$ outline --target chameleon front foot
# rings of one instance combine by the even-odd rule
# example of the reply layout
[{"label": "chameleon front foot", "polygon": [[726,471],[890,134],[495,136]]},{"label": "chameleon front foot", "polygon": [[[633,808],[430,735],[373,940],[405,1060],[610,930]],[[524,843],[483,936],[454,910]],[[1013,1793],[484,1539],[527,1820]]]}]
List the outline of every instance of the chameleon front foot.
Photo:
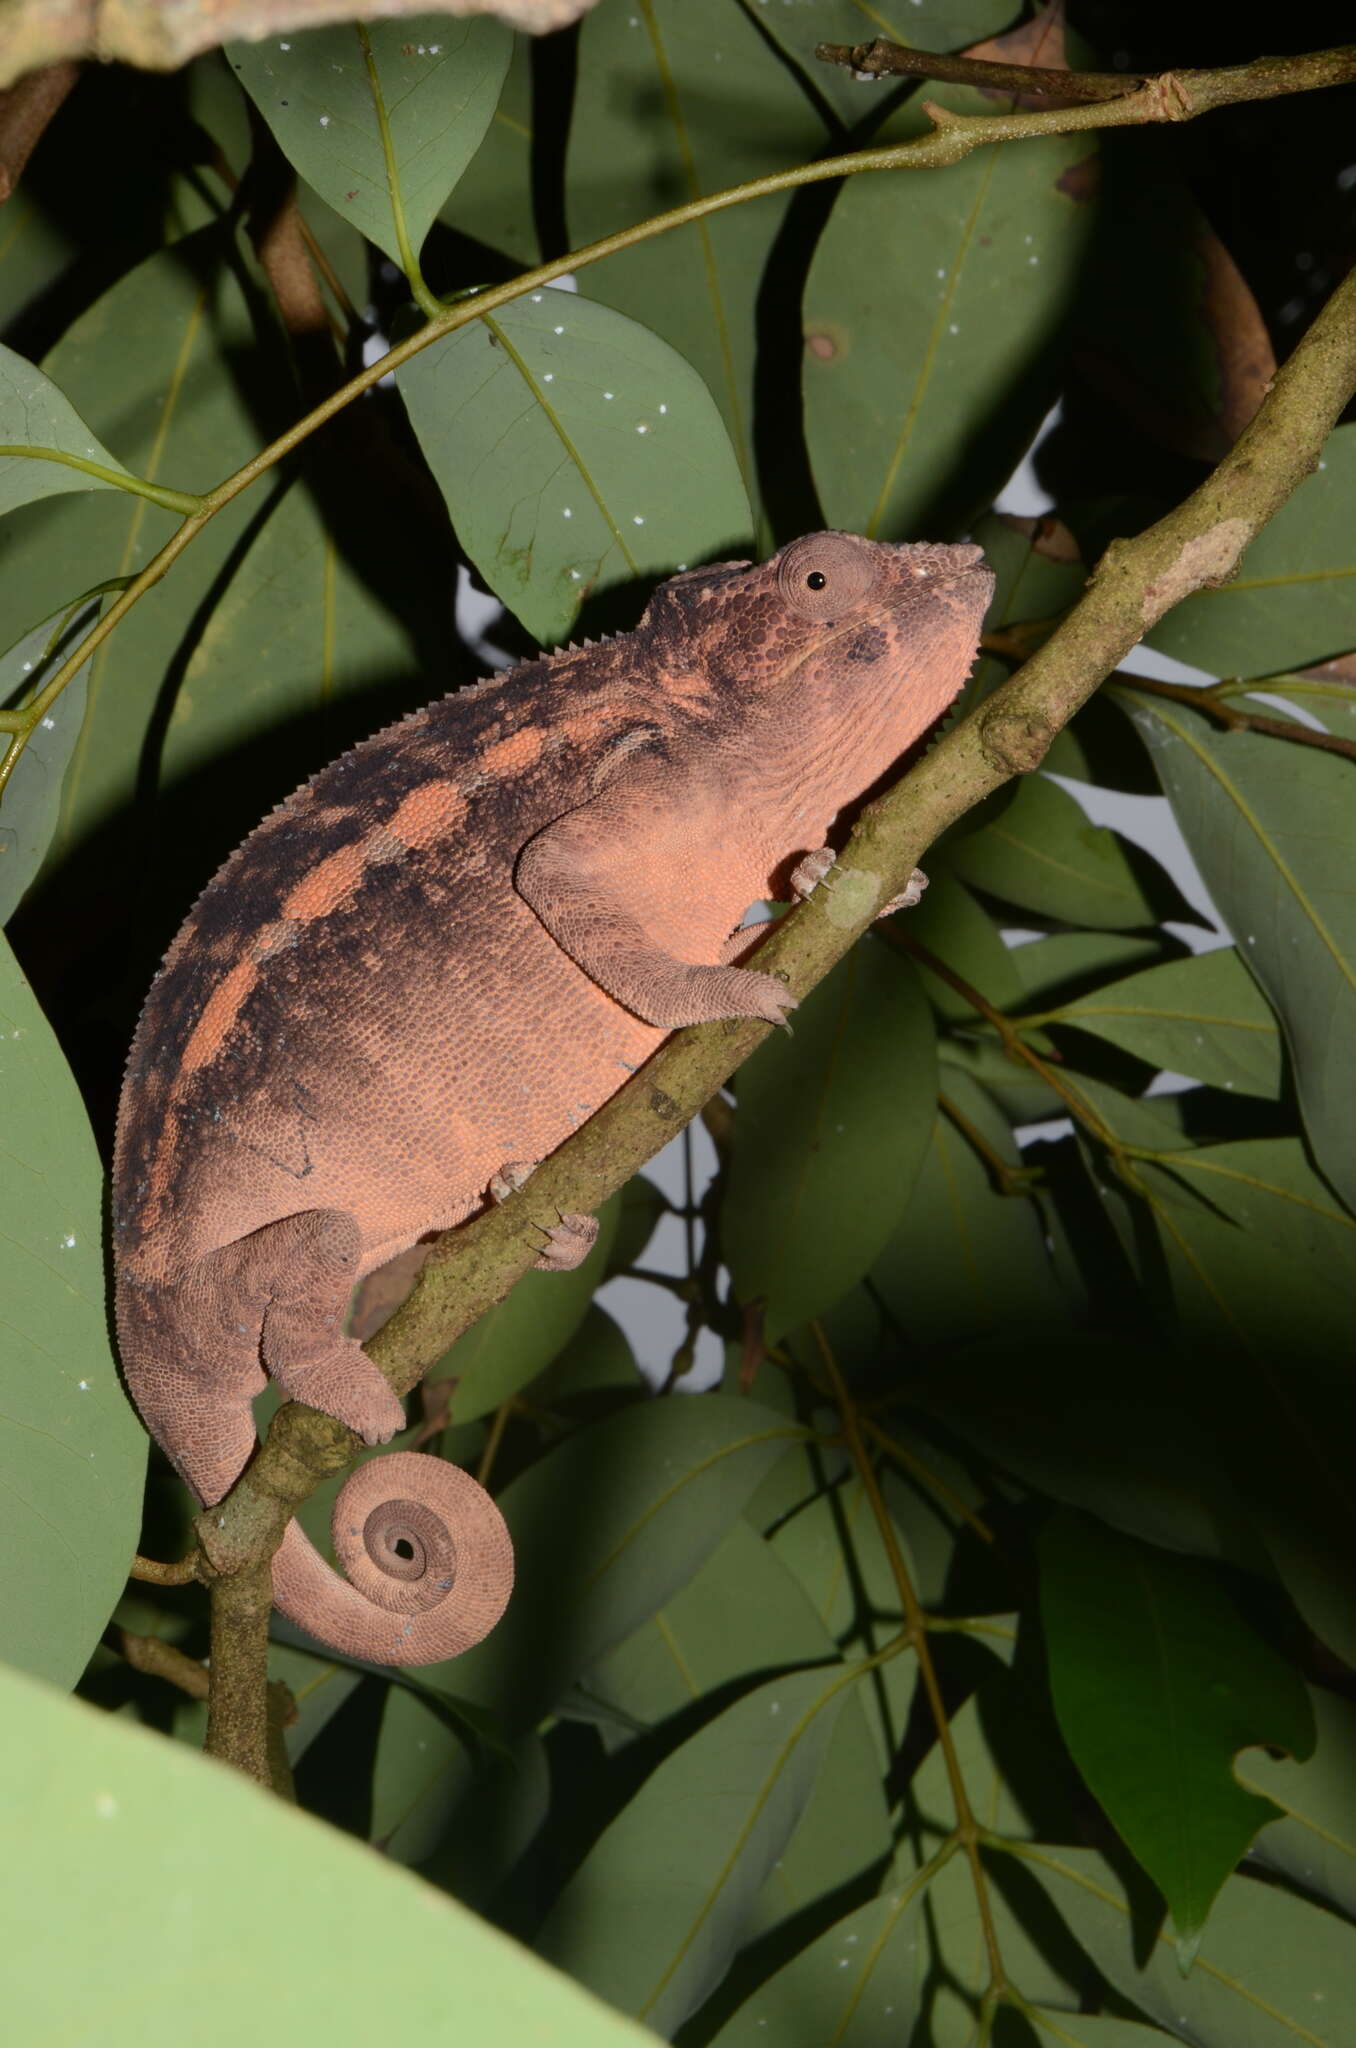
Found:
[{"label": "chameleon front foot", "polygon": [[[805,855],[791,872],[790,881],[793,894],[799,899],[808,898],[825,880],[838,859],[832,847],[823,847]],[[887,901],[875,915],[880,918],[902,909],[916,907],[928,885],[928,877],[920,868],[914,868],[903,891]]]}]

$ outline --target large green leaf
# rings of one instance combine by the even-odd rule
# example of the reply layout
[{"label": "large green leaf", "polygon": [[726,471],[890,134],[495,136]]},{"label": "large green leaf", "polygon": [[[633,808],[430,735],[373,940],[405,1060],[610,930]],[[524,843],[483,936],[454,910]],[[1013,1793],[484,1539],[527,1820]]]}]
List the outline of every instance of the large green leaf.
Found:
[{"label": "large green leaf", "polygon": [[1203,590],[1172,608],[1147,635],[1154,648],[1219,675],[1260,676],[1313,663],[1345,652],[1356,645],[1356,424],[1338,428],[1328,439],[1317,471],[1307,478],[1251,543],[1229,583]]},{"label": "large green leaf", "polygon": [[[484,15],[468,20],[432,14],[300,31],[227,46],[227,55],[291,163],[342,217],[352,222],[398,265],[402,260],[392,203],[395,183],[415,258],[436,215],[480,145],[494,112],[511,54],[512,34],[505,24]],[[389,160],[383,140],[383,122],[389,135]]]},{"label": "large green leaf", "polygon": [[1263,1829],[1252,1852],[1259,1862],[1288,1876],[1295,1885],[1356,1916],[1356,1706],[1328,1690],[1312,1688],[1309,1695],[1318,1735],[1313,1756],[1304,1761],[1249,1750],[1237,1763],[1239,1782],[1281,1807],[1284,1817]]},{"label": "large green leaf", "polygon": [[[75,1683],[125,1583],[139,1528],[146,1438],[123,1391],[109,1344],[102,1252],[102,1172],[87,1119],[65,1059],[6,943],[0,938],[0,1288],[4,1341],[0,1348],[0,1466],[0,1549],[6,1564],[0,1583],[0,1657],[62,1685]],[[20,1739],[11,1731],[8,1753]]]},{"label": "large green leaf", "polygon": [[[1021,1007],[1022,989],[1012,950],[1005,945],[999,925],[955,876],[945,870],[935,877],[918,905],[908,912],[903,928],[909,940],[917,940],[996,1008],[1012,1011]],[[923,965],[919,967],[922,983],[935,1008],[947,1021],[974,1021],[977,1013],[965,997]]]},{"label": "large green leaf", "polygon": [[952,869],[970,885],[1024,909],[1072,924],[1117,930],[1154,924],[1157,916],[1118,834],[1091,822],[1075,798],[1047,776],[1036,774],[1023,778],[1016,795],[998,819],[973,834],[948,842]]},{"label": "large green leaf", "polygon": [[[740,1519],[689,1584],[590,1674],[580,1693],[613,1733],[650,1728],[733,1685],[787,1666],[832,1660],[839,1651],[833,1636],[814,1613],[797,1578],[774,1547]],[[868,1727],[869,1704],[857,1687],[838,1715],[826,1754],[796,1833],[769,1875],[750,1930],[764,1930],[885,1863],[890,1851],[890,1833],[882,1783],[882,1767]],[[892,1671],[907,1660],[897,1658],[882,1671]]]},{"label": "large green leaf", "polygon": [[[132,271],[73,323],[44,366],[84,415],[117,438],[120,450],[140,473],[180,488],[207,488],[249,458],[264,438],[232,368],[251,357],[255,337],[221,234],[210,229],[152,257]],[[88,671],[86,716],[66,774],[52,856],[59,860],[129,803],[144,767],[144,745],[174,663],[191,646],[203,597],[223,571],[260,501],[248,493],[213,518],[169,577],[138,605],[96,652]],[[17,514],[0,555],[0,616],[25,620],[55,613],[99,580],[140,571],[175,529],[177,518],[142,498],[113,491],[49,501]]]},{"label": "large green leaf", "polygon": [[[604,0],[583,20],[570,139],[566,196],[570,241],[575,247],[696,197],[801,163],[820,153],[829,133],[823,118],[786,66],[770,55],[754,10],[721,0]],[[758,294],[790,200],[780,195],[743,205],[619,252],[580,274],[581,291],[655,328],[699,373],[720,409],[752,497],[753,489]],[[772,437],[779,444],[793,423],[783,421]]]},{"label": "large green leaf", "polygon": [[558,1355],[581,1322],[604,1275],[619,1212],[619,1198],[611,1199],[599,1213],[600,1231],[594,1246],[578,1267],[567,1273],[527,1273],[505,1298],[459,1338],[432,1371],[435,1378],[452,1377],[456,1382],[448,1405],[448,1418],[455,1423],[471,1421],[495,1408],[523,1388]]},{"label": "large green leaf", "polygon": [[931,1015],[912,968],[883,945],[867,939],[815,988],[797,1011],[794,1036],[768,1041],[740,1070],[734,1144],[723,1212],[723,1242],[737,1299],[766,1301],[764,1333],[769,1343],[821,1312],[861,1278],[903,1212],[932,1130],[937,1088],[935,1041]]},{"label": "large green leaf", "polygon": [[661,574],[714,555],[748,552],[751,517],[732,450],[712,400],[694,371],[660,337],[608,308],[561,291],[546,290],[529,294],[449,335],[414,357],[398,371],[398,385],[462,542],[491,588],[544,644],[564,637],[589,592]]},{"label": "large green leaf", "polygon": [[[719,1982],[749,1928],[758,1895],[806,1809],[845,1692],[843,1669],[832,1665],[784,1674],[749,1693],[670,1755],[603,1834],[558,1898],[538,1936],[538,1951],[624,2010],[669,2034]],[[656,1845],[662,1845],[662,1884],[654,1881]]]},{"label": "large green leaf", "polygon": [[481,144],[438,217],[446,225],[506,255],[526,269],[544,260],[537,229],[532,188],[533,122],[532,66],[534,45],[531,38],[518,35],[494,114]]},{"label": "large green leaf", "polygon": [[768,2048],[774,2043],[833,2044],[833,2048],[885,2048],[888,2043],[905,2041],[922,2008],[920,1956],[924,1931],[925,1897],[904,1885],[841,1919],[805,1948],[743,2004],[714,2040],[711,2048]]},{"label": "large green leaf", "polygon": [[1133,715],[1152,750],[1156,767],[1189,847],[1250,971],[1255,974],[1284,1027],[1310,1142],[1321,1166],[1349,1203],[1356,1203],[1356,1093],[1351,1086],[1349,1046],[1356,1037],[1356,898],[1348,883],[1356,858],[1356,778],[1351,763],[1316,749],[1288,747],[1278,759],[1279,742],[1248,733],[1220,734],[1203,718],[1174,702],[1130,697]]},{"label": "large green leaf", "polygon": [[[0,924],[6,923],[42,864],[58,816],[63,778],[84,717],[87,665],[65,687],[60,697],[35,727],[14,766],[0,803]],[[26,703],[71,652],[98,616],[100,602],[92,599],[66,618],[44,621],[0,658],[0,703]]]},{"label": "large green leaf", "polygon": [[[1067,313],[1091,218],[1088,137],[1071,135],[979,149],[944,171],[863,172],[846,181],[816,251],[805,290],[805,431],[820,498],[829,523],[880,538],[939,537],[966,523],[990,501],[1039,424],[1053,386],[1057,338]],[[902,142],[928,129],[917,98],[886,124],[874,141]],[[967,88],[929,87],[927,99],[968,114],[992,113],[992,104]]]},{"label": "large green leaf", "polygon": [[1158,957],[1160,949],[1157,939],[1099,932],[1062,932],[1014,946],[1010,954],[1025,1000],[1049,1004],[1088,984],[1098,987],[1123,969],[1146,966]]},{"label": "large green leaf", "polygon": [[1232,1762],[1242,1748],[1273,1745],[1303,1759],[1312,1752],[1315,1732],[1298,1671],[1245,1622],[1213,1573],[1198,1563],[1117,1535],[1101,1523],[1065,1512],[1048,1523],[1040,1538],[1041,1602],[1054,1706],[1064,1738],[1087,1784],[1168,1902],[1184,1961],[1194,1955],[1213,1900],[1257,1832],[1280,1811],[1271,1801],[1240,1786]]},{"label": "large green leaf", "polygon": [[[463,1908],[226,1769],[12,1674],[0,1673],[6,1739],[1,1766],[8,1846],[0,1886],[11,1949],[6,1975],[7,2017],[16,2037],[32,2043],[66,2041],[89,2029],[77,2015],[99,2013],[93,2031],[112,2048],[182,2048],[186,2040],[215,2043],[264,2032],[361,2048],[391,2029],[414,2042],[448,2038],[450,1983],[455,1980],[456,2027],[483,2048],[518,2048],[529,2040],[563,2048],[634,2048],[654,2038],[593,1999]],[[395,1976],[356,1965],[375,1943],[403,1960]],[[68,1938],[72,1915],[83,1928],[78,1944]],[[163,1938],[147,1944],[146,1925],[157,1925]]]},{"label": "large green leaf", "polygon": [[[0,443],[63,451],[125,475],[124,466],[100,443],[61,389],[26,359],[0,344]],[[39,498],[77,491],[114,489],[117,485],[65,462],[19,455],[0,455],[0,515]]]},{"label": "large green leaf", "polygon": [[749,1401],[707,1394],[650,1399],[580,1429],[510,1484],[499,1498],[516,1547],[516,1592],[503,1621],[475,1650],[425,1675],[451,1694],[494,1706],[511,1726],[532,1726],[568,1686],[674,1596],[711,1554],[765,1473],[804,1432],[799,1425]]},{"label": "large green leaf", "polygon": [[1174,2035],[1208,2048],[1351,2048],[1351,1987],[1356,1981],[1356,1930],[1335,1916],[1251,1877],[1230,1878],[1218,1897],[1194,1965],[1184,1979],[1172,1936],[1155,1926],[1154,1906],[1138,1892],[1132,1898],[1117,1871],[1092,1849],[1040,1846],[1022,1851],[1021,1867],[1034,1876],[1093,1960],[1120,1992]]},{"label": "large green leaf", "polygon": [[286,489],[243,554],[187,664],[167,727],[163,756],[165,780],[172,783],[229,756],[234,749],[309,715],[318,719],[343,698],[418,681],[417,654],[405,625],[356,572],[307,486],[298,479]]},{"label": "large green leaf", "polygon": [[[1061,1298],[1044,1240],[1045,1226],[1032,1196],[1000,1192],[987,1161],[944,1106],[935,1119],[928,1150],[902,1218],[870,1272],[873,1287],[909,1340],[926,1346],[949,1345],[989,1333],[1046,1330],[1069,1325],[1069,1307]],[[941,1095],[990,1154],[1016,1170],[1022,1162],[1009,1125],[982,1088],[962,1074],[944,1074]]]},{"label": "large green leaf", "polygon": [[1234,948],[1227,947],[1147,969],[1043,1013],[1039,1021],[1075,1024],[1159,1067],[1240,1093],[1276,1098],[1281,1086],[1280,1032],[1274,1015]]}]

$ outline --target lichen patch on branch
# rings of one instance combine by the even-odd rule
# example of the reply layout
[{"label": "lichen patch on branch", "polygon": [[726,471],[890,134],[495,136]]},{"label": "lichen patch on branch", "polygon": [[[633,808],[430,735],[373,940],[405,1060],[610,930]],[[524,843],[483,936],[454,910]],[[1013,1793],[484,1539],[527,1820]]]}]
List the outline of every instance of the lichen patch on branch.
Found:
[{"label": "lichen patch on branch", "polygon": [[1154,625],[1168,610],[1201,587],[1227,582],[1252,536],[1252,522],[1239,516],[1221,521],[1203,533],[1185,542],[1174,561],[1145,588],[1140,611],[1145,629]]}]

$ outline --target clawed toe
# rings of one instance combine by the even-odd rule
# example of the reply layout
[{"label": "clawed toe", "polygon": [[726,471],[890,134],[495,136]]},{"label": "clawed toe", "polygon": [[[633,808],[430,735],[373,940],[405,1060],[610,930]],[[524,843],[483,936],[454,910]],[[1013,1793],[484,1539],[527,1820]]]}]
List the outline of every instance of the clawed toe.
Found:
[{"label": "clawed toe", "polygon": [[558,1223],[542,1230],[547,1242],[533,1263],[537,1269],[547,1271],[569,1271],[579,1266],[588,1255],[598,1237],[599,1225],[596,1217],[575,1213],[561,1214]]}]

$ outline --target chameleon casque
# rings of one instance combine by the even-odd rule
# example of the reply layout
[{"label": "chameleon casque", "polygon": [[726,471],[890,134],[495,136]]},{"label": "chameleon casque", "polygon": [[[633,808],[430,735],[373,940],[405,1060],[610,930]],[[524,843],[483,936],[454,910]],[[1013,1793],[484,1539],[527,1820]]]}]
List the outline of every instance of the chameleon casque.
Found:
[{"label": "chameleon casque", "polygon": [[[375,1444],[405,1426],[402,1405],[344,1324],[359,1279],[422,1237],[467,1219],[563,1141],[678,1025],[747,1015],[782,1021],[794,1000],[782,982],[736,963],[757,937],[740,923],[751,903],[808,893],[827,871],[833,825],[931,725],[967,678],[993,581],[976,546],[882,544],[831,531],[799,539],[761,567],[732,562],[681,574],[659,587],[635,632],[543,658],[430,704],[339,757],[267,816],[205,888],[166,956],[135,1032],[121,1101],[113,1182],[117,1320],[125,1376],[146,1424],[205,1506],[223,1498],[256,1448],[251,1401],[270,1373],[288,1396],[330,1413]],[[347,1583],[292,1523],[273,1564],[276,1606],[314,1636],[350,1655],[386,1663],[432,1663],[467,1649],[495,1624],[512,1588],[512,1549],[498,1509],[467,1474],[439,1458],[398,1453],[359,1468],[338,1498],[332,1531]],[[561,1217],[537,1264],[575,1265],[597,1232],[592,1218]]]}]

